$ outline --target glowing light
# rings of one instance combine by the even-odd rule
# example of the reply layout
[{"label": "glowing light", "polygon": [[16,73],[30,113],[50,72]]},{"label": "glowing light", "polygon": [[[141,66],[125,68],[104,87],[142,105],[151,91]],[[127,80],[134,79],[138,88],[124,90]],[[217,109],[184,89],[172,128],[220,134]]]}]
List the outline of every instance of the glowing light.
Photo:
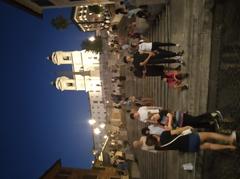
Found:
[{"label": "glowing light", "polygon": [[92,42],[95,41],[95,37],[93,36],[89,37],[88,40]]},{"label": "glowing light", "polygon": [[104,135],[104,139],[108,138],[107,137],[107,135]]},{"label": "glowing light", "polygon": [[100,123],[100,128],[103,128],[101,129],[105,128],[105,124],[103,122],[101,125]]},{"label": "glowing light", "polygon": [[95,134],[98,135],[101,133],[100,129],[99,128],[95,128],[94,131]]},{"label": "glowing light", "polygon": [[96,123],[96,120],[92,119],[91,119],[87,122],[91,125],[92,125]]}]

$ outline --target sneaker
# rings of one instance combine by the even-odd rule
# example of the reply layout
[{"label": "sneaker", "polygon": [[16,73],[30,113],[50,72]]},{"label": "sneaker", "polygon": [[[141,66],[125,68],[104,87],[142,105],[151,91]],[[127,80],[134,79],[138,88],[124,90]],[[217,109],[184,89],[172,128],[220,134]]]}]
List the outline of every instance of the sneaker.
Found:
[{"label": "sneaker", "polygon": [[183,50],[179,52],[178,51],[177,55],[182,56],[184,54],[184,50]]},{"label": "sneaker", "polygon": [[233,143],[236,143],[236,137],[237,139],[236,132],[237,131],[232,131],[231,135],[230,135],[233,140]]},{"label": "sneaker", "polygon": [[187,64],[182,60],[179,60],[179,63],[184,66]]},{"label": "sneaker", "polygon": [[235,131],[236,135],[236,144],[239,149],[240,147],[240,131]]},{"label": "sneaker", "polygon": [[218,117],[220,121],[224,121],[224,119],[220,111],[218,110],[216,111],[217,117]]},{"label": "sneaker", "polygon": [[181,71],[181,65],[178,65],[175,69],[175,70],[180,71]]},{"label": "sneaker", "polygon": [[216,119],[214,119],[215,129],[217,131],[219,131],[220,127],[219,121]]},{"label": "sneaker", "polygon": [[184,79],[189,77],[189,73],[184,73],[186,74],[183,74],[182,78]]},{"label": "sneaker", "polygon": [[181,91],[186,90],[190,89],[189,88],[189,85],[187,84],[185,85],[181,88]]}]

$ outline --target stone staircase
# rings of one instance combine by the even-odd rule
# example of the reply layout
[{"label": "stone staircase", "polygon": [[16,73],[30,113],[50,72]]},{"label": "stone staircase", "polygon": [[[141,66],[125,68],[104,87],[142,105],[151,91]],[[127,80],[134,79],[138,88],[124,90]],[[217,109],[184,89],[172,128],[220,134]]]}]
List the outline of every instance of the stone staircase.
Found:
[{"label": "stone staircase", "polygon": [[[183,71],[190,73],[190,77],[187,81],[190,86],[189,90],[181,92],[173,89],[169,89],[161,80],[159,77],[148,77],[145,79],[136,79],[126,67],[122,66],[122,73],[127,76],[127,80],[125,83],[125,92],[126,96],[134,95],[135,96],[151,97],[155,100],[155,105],[174,110],[178,109],[187,111],[193,114],[198,114],[206,111],[207,107],[208,93],[208,84],[211,49],[211,41],[212,19],[211,11],[205,6],[211,2],[207,0],[171,0],[169,5],[161,15],[147,35],[148,39],[152,41],[171,42],[180,43],[185,52],[184,59],[187,65],[183,67]],[[163,151],[154,153],[138,150],[133,150],[138,162],[138,164],[142,179],[159,179],[157,178],[180,179],[201,178],[201,159],[198,158],[203,154],[193,154],[181,153],[177,151]],[[128,134],[128,139],[131,144],[133,140],[139,139],[141,130],[145,125],[145,124],[129,119],[129,114],[126,114],[126,123]],[[191,162],[194,166],[194,170],[189,172],[190,171],[183,171],[182,164]],[[177,50],[175,47],[170,50]]]}]

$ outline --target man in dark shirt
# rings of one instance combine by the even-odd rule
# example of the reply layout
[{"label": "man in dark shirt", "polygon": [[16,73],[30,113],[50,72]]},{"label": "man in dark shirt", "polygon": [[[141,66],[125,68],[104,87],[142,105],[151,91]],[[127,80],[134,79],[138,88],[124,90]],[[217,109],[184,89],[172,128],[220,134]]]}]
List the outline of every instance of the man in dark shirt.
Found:
[{"label": "man in dark shirt", "polygon": [[132,71],[134,75],[135,76],[139,78],[144,78],[146,76],[160,76],[162,78],[164,77],[165,71],[177,70],[177,71],[181,70],[181,66],[180,65],[175,68],[167,67],[166,67],[162,65],[146,65],[144,69],[144,67],[140,67],[139,69],[133,68],[135,67],[130,68],[130,71]]},{"label": "man in dark shirt", "polygon": [[180,56],[176,53],[172,52],[168,52],[167,54],[163,54],[159,53],[160,54],[156,54],[153,52],[149,52],[141,54],[138,52],[137,52],[132,56],[125,56],[123,59],[124,62],[127,63],[132,63],[136,69],[140,69],[147,65],[155,65],[167,63],[179,63],[183,65],[184,65],[184,63],[180,58],[174,59],[165,59],[169,57],[173,57]]}]

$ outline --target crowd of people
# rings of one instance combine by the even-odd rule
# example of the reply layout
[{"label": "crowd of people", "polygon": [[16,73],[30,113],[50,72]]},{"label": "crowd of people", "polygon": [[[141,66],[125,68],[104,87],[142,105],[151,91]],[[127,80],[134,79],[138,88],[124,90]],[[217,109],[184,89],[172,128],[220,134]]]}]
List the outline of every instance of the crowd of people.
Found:
[{"label": "crowd of people", "polygon": [[[222,122],[224,121],[224,117],[220,111],[208,112],[195,116],[185,111],[172,111],[168,109],[163,109],[162,107],[154,106],[154,100],[149,97],[126,96],[120,92],[119,94],[112,93],[111,98],[114,103],[114,107],[119,109],[126,108],[130,118],[148,124],[142,130],[142,135],[139,140],[135,140],[131,145],[136,149],[140,149],[155,153],[159,150],[178,150],[184,152],[197,152],[201,150],[236,150],[240,145],[240,132],[234,131],[229,135],[221,134],[218,132]],[[109,45],[113,52],[124,54],[122,60],[135,77],[143,79],[150,76],[159,76],[163,81],[167,83],[168,87],[181,90],[189,90],[189,85],[184,81],[189,77],[189,73],[180,71],[186,64],[184,61],[184,52],[180,44],[171,42],[166,43],[147,40],[143,33],[149,28],[150,22],[149,17],[157,17],[151,15],[147,6],[140,7],[136,7],[121,1],[123,7],[116,9],[115,13],[123,15],[130,19],[133,19],[127,28],[127,38],[123,40],[117,33],[118,26],[114,25],[109,33]],[[124,76],[113,77],[112,82],[124,82],[127,78]],[[139,20],[147,24],[142,26],[139,25]]]},{"label": "crowd of people", "polygon": [[[127,17],[129,25],[127,25],[126,30],[126,36],[122,36],[118,33],[119,27],[115,24],[110,27],[108,33],[108,43],[111,52],[124,54],[123,61],[127,66],[134,76],[139,78],[143,78],[151,76],[158,76],[171,88],[183,90],[187,90],[190,86],[183,80],[189,77],[189,73],[181,73],[182,68],[181,67],[186,65],[183,59],[184,54],[184,50],[180,50],[181,46],[177,43],[167,42],[169,43],[157,42],[152,42],[147,39],[144,35],[149,29],[150,26],[153,21],[154,17],[156,18],[158,14],[152,14],[146,5],[137,7],[132,5],[127,1],[120,1],[120,3],[115,10],[115,14],[120,14]],[[169,64],[178,64],[178,67],[173,67]],[[151,16],[151,20],[149,19]]]}]

